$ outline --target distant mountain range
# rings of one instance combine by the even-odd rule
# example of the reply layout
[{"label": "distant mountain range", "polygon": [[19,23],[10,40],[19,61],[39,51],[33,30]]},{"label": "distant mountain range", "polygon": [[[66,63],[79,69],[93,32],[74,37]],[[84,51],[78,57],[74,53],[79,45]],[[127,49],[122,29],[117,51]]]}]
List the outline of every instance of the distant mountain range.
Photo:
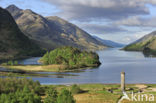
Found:
[{"label": "distant mountain range", "polygon": [[49,50],[62,46],[70,46],[77,47],[83,49],[96,50],[101,49],[109,47],[94,38],[86,32],[75,25],[70,23],[67,21],[60,18],[56,16],[44,17],[28,9],[27,10],[23,10],[19,8],[14,5],[11,5],[7,7],[6,10],[8,10],[14,18],[19,27],[23,33],[31,39],[35,40],[39,46],[40,46]]},{"label": "distant mountain range", "polygon": [[7,10],[3,9],[0,6],[0,60],[12,59],[25,57],[28,56],[36,56],[40,55],[40,53],[42,50],[31,40],[22,33],[18,27],[16,23],[11,15]]},{"label": "distant mountain range", "polygon": [[110,47],[122,47],[126,45],[120,43],[114,42],[110,40],[105,40],[100,38],[96,36],[93,36],[95,39],[99,41],[105,45],[109,46]]}]

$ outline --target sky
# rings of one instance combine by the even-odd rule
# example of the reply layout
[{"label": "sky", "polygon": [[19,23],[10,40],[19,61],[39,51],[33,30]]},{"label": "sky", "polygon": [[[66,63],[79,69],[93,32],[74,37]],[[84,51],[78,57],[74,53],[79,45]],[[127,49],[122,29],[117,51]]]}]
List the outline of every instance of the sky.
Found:
[{"label": "sky", "polygon": [[0,0],[0,6],[4,8],[12,4],[14,4],[18,7],[22,9],[30,9],[35,12],[43,16],[58,16],[70,22],[75,24],[92,35],[94,35],[104,39],[111,40],[122,43],[127,44],[131,43],[145,35],[151,33],[149,32],[155,31],[156,23],[155,24],[156,18],[156,0]]}]

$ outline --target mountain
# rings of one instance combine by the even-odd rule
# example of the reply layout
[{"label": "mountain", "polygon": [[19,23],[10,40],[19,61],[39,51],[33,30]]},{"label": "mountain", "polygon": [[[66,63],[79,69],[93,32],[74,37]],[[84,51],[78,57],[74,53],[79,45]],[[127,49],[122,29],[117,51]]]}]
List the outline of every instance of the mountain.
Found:
[{"label": "mountain", "polygon": [[32,41],[21,32],[16,23],[14,20],[14,19],[8,11],[0,7],[0,60],[9,59],[11,59],[20,58],[28,56],[36,56],[40,54],[40,50],[42,50]]},{"label": "mountain", "polygon": [[133,43],[130,44],[125,47],[124,46],[124,50],[137,51],[142,51],[146,48],[153,49],[151,50],[156,50],[156,31],[155,31],[151,33],[146,35]]},{"label": "mountain", "polygon": [[143,54],[146,56],[151,56],[149,57],[154,56],[156,56],[156,31],[155,31],[151,33],[146,35],[133,43],[130,44],[123,48],[124,50],[131,51],[143,51]]},{"label": "mountain", "polygon": [[123,47],[125,45],[120,43],[119,43],[109,40],[105,40],[100,38],[96,36],[93,36],[95,39],[99,41],[105,45],[109,46],[110,47]]},{"label": "mountain", "polygon": [[45,17],[42,16],[30,10],[29,9],[25,10],[20,9],[14,5],[11,5],[6,8],[10,13],[11,13],[15,20],[18,25],[24,34],[30,38],[34,40],[43,48],[45,48],[49,50],[59,47],[64,46],[70,46],[77,47],[83,49],[87,49],[94,50],[106,48],[107,46],[104,45],[100,42],[95,39],[90,35],[86,32],[75,25],[67,21],[55,16]]}]

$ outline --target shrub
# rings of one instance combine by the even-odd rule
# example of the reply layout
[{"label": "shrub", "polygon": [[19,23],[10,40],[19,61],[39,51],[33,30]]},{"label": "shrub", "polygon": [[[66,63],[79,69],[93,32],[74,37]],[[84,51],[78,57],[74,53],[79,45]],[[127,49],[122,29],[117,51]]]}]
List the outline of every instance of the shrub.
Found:
[{"label": "shrub", "polygon": [[76,94],[81,93],[83,92],[78,85],[74,84],[74,86],[73,84],[71,90],[72,94]]},{"label": "shrub", "polygon": [[60,94],[59,96],[58,94],[57,103],[76,103],[73,97],[71,92],[65,89],[63,89]]},{"label": "shrub", "polygon": [[7,64],[13,66],[14,64],[14,63],[11,59],[10,62],[9,60]]},{"label": "shrub", "polygon": [[56,90],[53,88],[51,88],[47,90],[46,93],[47,97],[44,99],[44,103],[57,103],[57,94],[58,94]]},{"label": "shrub", "polygon": [[14,61],[14,65],[18,65],[18,61]]}]

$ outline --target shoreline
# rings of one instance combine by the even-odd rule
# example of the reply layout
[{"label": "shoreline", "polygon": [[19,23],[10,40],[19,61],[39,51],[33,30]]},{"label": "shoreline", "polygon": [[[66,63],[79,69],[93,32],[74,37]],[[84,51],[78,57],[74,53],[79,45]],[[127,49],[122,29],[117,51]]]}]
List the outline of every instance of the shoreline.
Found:
[{"label": "shoreline", "polygon": [[[41,82],[41,85],[46,86],[54,85],[57,86],[61,85],[64,86],[70,86],[75,84],[78,85],[104,85],[108,86],[109,85],[113,85],[120,86],[120,83],[61,83],[63,84],[57,83],[52,84],[48,83],[46,83],[42,84]],[[132,83],[128,83],[124,85],[156,85],[156,82],[155,84],[153,83],[134,83],[130,84]]]},{"label": "shoreline", "polygon": [[21,70],[27,72],[72,72],[82,70],[91,69],[95,67],[98,67],[98,65],[94,64],[96,65],[92,65],[84,67],[77,67],[79,68],[75,67],[74,67],[67,69],[69,67],[66,65],[24,65],[10,66],[4,66],[0,65],[0,67],[14,70]]}]

